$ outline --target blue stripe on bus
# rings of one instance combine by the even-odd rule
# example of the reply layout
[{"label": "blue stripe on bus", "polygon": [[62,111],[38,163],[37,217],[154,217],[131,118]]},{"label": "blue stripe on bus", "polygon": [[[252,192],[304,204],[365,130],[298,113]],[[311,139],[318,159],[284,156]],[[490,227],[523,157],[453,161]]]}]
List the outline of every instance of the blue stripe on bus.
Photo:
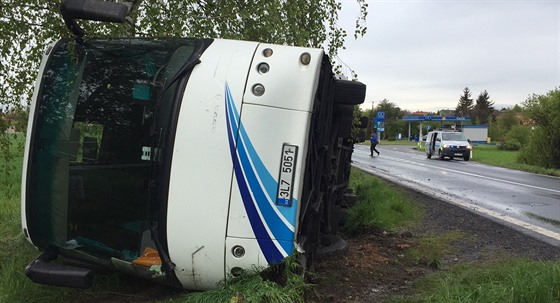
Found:
[{"label": "blue stripe on bus", "polygon": [[[289,240],[288,242],[284,241],[280,242],[285,255],[291,254],[293,247],[294,232],[285,224],[274,210],[262,189],[252,168],[245,150],[244,143],[238,140],[237,151],[237,157],[242,169],[241,176],[244,175],[247,180],[249,189],[256,201],[251,200],[246,202],[254,203],[257,202],[257,206],[261,213],[265,221],[264,223],[272,233],[274,237],[268,237],[280,240]],[[226,93],[226,96],[229,96],[229,100],[230,104],[229,111],[230,116],[238,118],[239,116],[236,111],[234,103],[232,104],[231,94]],[[230,124],[234,133],[237,133],[238,129],[235,122],[230,119]],[[240,127],[241,133],[245,133],[243,137],[248,138],[243,127],[242,123]],[[262,220],[259,216],[257,220]]]},{"label": "blue stripe on bus", "polygon": [[[289,255],[293,249],[293,240],[294,234],[286,224],[279,218],[262,189],[258,181],[260,174],[256,175],[249,161],[249,157],[246,150],[246,144],[255,153],[250,156],[255,166],[260,165],[264,166],[253,148],[242,124],[238,128],[239,115],[236,108],[228,86],[226,84],[226,114],[230,151],[234,166],[234,170],[244,205],[250,220],[251,226],[263,253],[269,263],[276,263],[281,261],[285,255]],[[271,240],[270,242],[271,237],[266,229],[266,225],[274,236],[275,239],[282,239],[290,241],[278,241],[284,251],[280,252]],[[244,142],[238,139],[238,148],[236,152],[234,135],[240,130]],[[265,222],[261,221],[257,208],[262,212]],[[252,192],[257,204],[253,201]],[[256,171],[262,170],[261,168]]]},{"label": "blue stripe on bus", "polygon": [[[263,166],[261,169],[266,171],[268,175],[270,175],[262,163],[251,144],[250,140],[244,128],[242,122],[240,125],[240,132],[243,140],[238,140],[237,151],[241,161],[242,167],[252,192],[258,205],[258,207],[266,221],[267,225],[274,235],[275,239],[293,241],[294,236],[293,227],[288,226],[277,214],[270,201],[275,201],[275,194],[266,196],[259,183],[260,178],[262,183],[262,175],[258,174],[258,169],[256,175],[249,161],[250,159],[256,167],[257,166],[256,162]],[[230,112],[237,120],[239,116],[236,111],[234,104],[230,103]],[[253,149],[253,155],[249,158],[246,151]],[[277,182],[273,180],[275,188],[277,188]],[[234,132],[237,131],[234,124],[231,125],[234,127]],[[285,252],[290,254],[291,250],[290,249]]]}]

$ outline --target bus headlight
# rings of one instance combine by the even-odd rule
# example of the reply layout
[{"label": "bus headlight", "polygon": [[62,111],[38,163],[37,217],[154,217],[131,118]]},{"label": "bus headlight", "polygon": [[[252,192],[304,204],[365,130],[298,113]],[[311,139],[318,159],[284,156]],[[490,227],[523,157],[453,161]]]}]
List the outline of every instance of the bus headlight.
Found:
[{"label": "bus headlight", "polygon": [[304,65],[308,65],[310,63],[311,59],[311,55],[309,53],[305,52],[306,53],[301,54],[300,58],[300,62]]},{"label": "bus headlight", "polygon": [[262,96],[264,94],[265,90],[264,86],[261,84],[254,84],[252,88],[252,93],[256,96]]},{"label": "bus headlight", "polygon": [[264,57],[268,57],[272,56],[273,52],[274,51],[270,48],[265,48],[267,49],[264,49],[262,53]]},{"label": "bus headlight", "polygon": [[237,245],[232,248],[232,253],[234,257],[239,258],[243,257],[245,253],[245,249],[241,246]]},{"label": "bus headlight", "polygon": [[244,270],[242,268],[238,267],[235,267],[231,269],[231,272],[232,276],[237,277],[238,277],[243,274]]},{"label": "bus headlight", "polygon": [[257,67],[257,69],[260,74],[264,74],[268,72],[269,72],[270,68],[270,66],[266,63],[260,63]]}]

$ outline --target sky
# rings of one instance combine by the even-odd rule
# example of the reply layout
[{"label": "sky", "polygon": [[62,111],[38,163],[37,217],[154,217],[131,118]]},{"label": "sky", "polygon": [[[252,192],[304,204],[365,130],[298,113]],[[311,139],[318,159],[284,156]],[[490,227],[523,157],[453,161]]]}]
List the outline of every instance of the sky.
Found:
[{"label": "sky", "polygon": [[387,99],[403,109],[414,111],[436,111],[442,109],[455,109],[465,87],[469,87],[474,101],[482,91],[486,90],[497,109],[520,104],[533,94],[544,94],[560,86],[560,0],[535,1],[507,0],[450,0],[368,1],[367,33],[364,37],[354,40],[353,29],[359,10],[355,0],[342,0],[342,11],[340,15],[339,25],[348,31],[346,49],[339,52],[339,59],[358,75],[358,80],[367,85],[366,100],[361,108],[367,109],[377,105],[380,100]]}]

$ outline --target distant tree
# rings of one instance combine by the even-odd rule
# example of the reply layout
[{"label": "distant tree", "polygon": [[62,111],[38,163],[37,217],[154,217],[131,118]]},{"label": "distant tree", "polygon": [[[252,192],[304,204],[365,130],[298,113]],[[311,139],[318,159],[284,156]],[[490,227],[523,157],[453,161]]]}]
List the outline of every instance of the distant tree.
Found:
[{"label": "distant tree", "polygon": [[398,118],[400,116],[401,110],[397,105],[387,99],[383,99],[383,100],[378,102],[378,104],[375,108],[375,111],[378,112],[382,111],[385,112],[385,120],[390,119],[388,120],[393,120]]},{"label": "distant tree", "polygon": [[524,113],[525,117],[534,123],[534,129],[527,146],[522,149],[519,159],[524,163],[541,166],[547,168],[560,169],[560,88],[556,88],[545,95],[534,95],[528,98],[524,103],[525,108]]},{"label": "distant tree", "polygon": [[476,100],[476,103],[473,110],[473,119],[478,120],[482,124],[488,124],[488,120],[494,110],[494,102],[490,100],[489,95],[485,89],[483,92],[481,92]]},{"label": "distant tree", "polygon": [[516,125],[520,125],[520,118],[518,117],[518,113],[511,109],[506,109],[499,112],[501,113],[496,119],[496,123],[492,123],[489,127],[489,134],[493,141],[505,142],[505,137],[508,132]]},{"label": "distant tree", "polygon": [[[365,140],[367,140],[370,132],[369,132],[367,127],[371,128],[369,120],[370,120],[367,115],[360,107],[359,105],[355,105],[353,111],[353,122],[352,135],[354,142],[362,142]],[[362,128],[362,119],[366,119],[367,117],[368,123],[366,128]]]},{"label": "distant tree", "polygon": [[515,104],[515,105],[511,110],[518,113],[524,112],[522,111],[525,109],[517,104]]},{"label": "distant tree", "polygon": [[458,104],[455,111],[455,115],[458,116],[470,116],[472,112],[474,106],[473,104],[473,100],[471,97],[471,93],[468,87],[464,87],[463,94],[460,98]]}]

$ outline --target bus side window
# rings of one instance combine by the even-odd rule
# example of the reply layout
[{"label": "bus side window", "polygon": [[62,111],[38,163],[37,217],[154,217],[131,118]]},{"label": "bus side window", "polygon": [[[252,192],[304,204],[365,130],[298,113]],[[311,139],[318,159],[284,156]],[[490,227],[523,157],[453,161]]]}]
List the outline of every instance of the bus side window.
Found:
[{"label": "bus side window", "polygon": [[82,156],[83,162],[96,162],[97,158],[98,150],[98,146],[97,139],[94,137],[85,136],[83,139],[83,152]]}]

